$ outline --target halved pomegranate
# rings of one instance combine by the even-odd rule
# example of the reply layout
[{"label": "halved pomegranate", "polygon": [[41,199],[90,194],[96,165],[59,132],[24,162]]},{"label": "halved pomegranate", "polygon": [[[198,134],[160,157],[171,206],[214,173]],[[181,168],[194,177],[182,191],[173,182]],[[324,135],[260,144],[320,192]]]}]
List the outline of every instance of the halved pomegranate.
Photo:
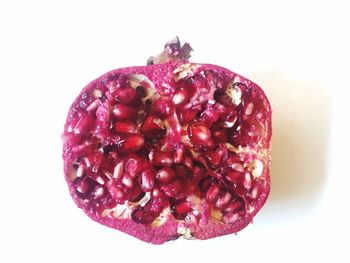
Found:
[{"label": "halved pomegranate", "polygon": [[270,175],[271,106],[262,89],[249,80],[224,68],[214,65],[187,62],[192,48],[187,44],[181,46],[177,38],[165,45],[165,49],[159,56],[151,58],[146,66],[124,68],[111,71],[98,78],[85,87],[70,108],[63,134],[63,155],[65,176],[72,196],[76,203],[92,219],[102,224],[122,231],[144,241],[159,244],[182,237],[188,239],[206,239],[237,232],[247,226],[266,201],[270,190]]}]

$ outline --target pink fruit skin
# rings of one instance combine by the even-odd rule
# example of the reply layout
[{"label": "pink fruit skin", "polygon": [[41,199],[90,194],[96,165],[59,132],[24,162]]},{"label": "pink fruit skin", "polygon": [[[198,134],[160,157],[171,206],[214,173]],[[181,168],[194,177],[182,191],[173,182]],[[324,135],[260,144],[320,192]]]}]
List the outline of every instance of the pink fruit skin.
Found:
[{"label": "pink fruit skin", "polygon": [[[68,184],[71,195],[78,207],[82,209],[92,219],[104,225],[124,232],[146,242],[157,244],[161,244],[167,241],[179,238],[178,229],[178,222],[175,220],[170,220],[158,227],[152,227],[148,225],[137,224],[130,219],[120,219],[104,217],[89,210],[89,207],[78,197],[69,177],[69,171],[74,159],[74,155],[69,150],[68,144],[64,144],[63,151],[64,167],[65,177]],[[227,224],[223,228],[223,223],[199,225],[191,224],[185,226],[190,230],[194,239],[206,239],[238,232],[247,226],[266,201],[270,191],[270,154],[268,154],[264,161],[264,172],[266,183],[266,187],[254,204],[254,210],[250,214],[246,213],[244,217],[237,221],[231,224]],[[155,85],[158,92],[161,94],[165,91],[160,89],[162,83],[171,83],[173,80],[173,71],[181,65],[187,62],[168,62],[168,63],[146,66],[140,66],[117,69],[109,72],[103,75],[86,86],[82,92],[91,90],[92,86],[104,77],[112,73],[133,74],[142,74],[148,77]],[[214,70],[216,73],[225,75],[230,78],[239,77],[241,82],[246,83],[247,87],[254,89],[259,95],[262,100],[268,116],[267,131],[265,135],[263,147],[270,153],[270,143],[272,132],[271,118],[272,110],[269,102],[263,90],[255,83],[229,70],[222,67],[210,64],[202,64],[192,63],[200,66],[200,70]],[[72,105],[68,114],[65,126],[65,130],[67,130],[73,109],[79,103],[80,95]]]}]

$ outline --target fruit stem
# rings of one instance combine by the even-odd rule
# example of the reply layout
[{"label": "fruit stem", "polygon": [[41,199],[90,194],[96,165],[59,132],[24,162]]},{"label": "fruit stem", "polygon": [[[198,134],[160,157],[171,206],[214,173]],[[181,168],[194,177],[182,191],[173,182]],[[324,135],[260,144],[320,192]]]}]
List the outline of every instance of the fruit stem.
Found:
[{"label": "fruit stem", "polygon": [[173,61],[181,61],[188,62],[189,58],[190,58],[190,54],[193,50],[191,46],[187,43],[186,43],[181,46],[179,38],[176,36],[175,38],[167,42],[164,47],[164,51],[156,56],[151,56],[147,61],[147,65],[149,65],[165,63]]}]

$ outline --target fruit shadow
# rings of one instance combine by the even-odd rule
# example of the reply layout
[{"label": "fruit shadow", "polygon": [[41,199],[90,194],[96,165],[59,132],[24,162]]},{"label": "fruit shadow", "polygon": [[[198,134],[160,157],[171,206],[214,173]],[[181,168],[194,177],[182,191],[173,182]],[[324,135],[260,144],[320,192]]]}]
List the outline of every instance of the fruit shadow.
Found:
[{"label": "fruit shadow", "polygon": [[324,184],[326,180],[327,161],[327,157],[330,135],[329,127],[330,119],[330,108],[331,99],[324,88],[320,84],[290,76],[286,73],[280,70],[270,70],[270,71],[254,73],[251,78],[265,90],[273,109],[272,163],[271,168],[271,192],[267,205],[275,208],[286,205],[291,209],[299,210],[304,209],[308,210],[316,204],[322,192]]}]

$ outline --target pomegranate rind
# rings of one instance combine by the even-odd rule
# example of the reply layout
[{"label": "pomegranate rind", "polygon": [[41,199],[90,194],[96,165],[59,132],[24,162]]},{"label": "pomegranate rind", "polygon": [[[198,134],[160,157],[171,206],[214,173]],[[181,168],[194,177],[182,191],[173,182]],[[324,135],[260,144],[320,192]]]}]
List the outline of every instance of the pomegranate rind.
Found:
[{"label": "pomegranate rind", "polygon": [[[140,74],[144,75],[153,82],[156,90],[160,94],[165,93],[161,88],[164,83],[172,83],[174,80],[174,72],[190,64],[195,72],[210,70],[220,75],[224,75],[231,79],[239,79],[239,83],[244,83],[246,87],[254,90],[262,103],[266,114],[266,130],[261,140],[263,143],[255,149],[252,154],[255,156],[260,153],[259,157],[264,166],[263,175],[265,183],[264,192],[260,193],[252,208],[233,223],[216,222],[212,220],[204,224],[197,224],[182,222],[170,217],[164,224],[156,227],[149,225],[138,224],[129,218],[124,219],[105,217],[92,210],[76,193],[70,174],[72,166],[76,156],[73,152],[70,144],[64,142],[63,151],[64,168],[65,178],[69,187],[70,193],[77,206],[83,210],[90,218],[101,224],[121,231],[149,243],[158,244],[181,237],[199,239],[206,239],[238,232],[246,227],[263,206],[267,199],[270,191],[270,186],[271,142],[272,130],[271,118],[272,110],[269,101],[263,90],[255,83],[225,68],[210,64],[200,64],[184,62],[169,62],[163,64],[123,68],[110,71],[96,79],[87,85],[73,103],[69,111],[64,129],[66,132],[76,107],[79,103],[84,92],[90,92],[104,77],[115,74]],[[167,92],[174,92],[174,90],[168,90]],[[193,74],[190,70],[188,74]],[[243,95],[245,91],[242,87]],[[166,86],[171,89],[171,86]]]}]

